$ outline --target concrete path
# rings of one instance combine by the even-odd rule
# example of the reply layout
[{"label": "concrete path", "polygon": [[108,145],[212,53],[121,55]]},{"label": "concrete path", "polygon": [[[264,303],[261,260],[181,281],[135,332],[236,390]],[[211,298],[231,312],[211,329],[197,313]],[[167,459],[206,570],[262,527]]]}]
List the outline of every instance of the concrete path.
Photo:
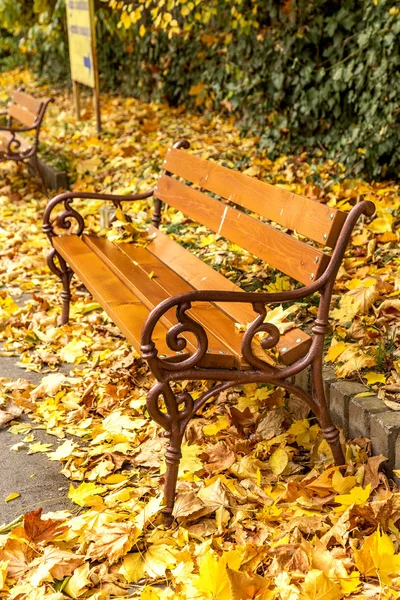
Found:
[{"label": "concrete path", "polygon": [[[62,467],[58,461],[50,461],[46,455],[42,453],[27,455],[27,448],[17,451],[10,450],[10,446],[22,441],[26,434],[13,434],[8,431],[8,425],[0,427],[0,455],[1,459],[0,496],[0,525],[10,522],[22,514],[43,506],[43,513],[51,511],[77,508],[67,498],[70,481],[59,472]],[[24,370],[16,365],[20,357],[0,357],[0,377],[6,377],[15,380],[22,377],[37,385],[45,375]],[[53,451],[64,441],[50,435],[39,429],[33,429],[33,433],[36,441],[53,444]],[[22,416],[16,421],[38,426],[26,416]],[[10,493],[19,493],[20,497],[7,503],[5,499]],[[66,365],[59,370],[68,374],[71,369],[71,365]]]}]

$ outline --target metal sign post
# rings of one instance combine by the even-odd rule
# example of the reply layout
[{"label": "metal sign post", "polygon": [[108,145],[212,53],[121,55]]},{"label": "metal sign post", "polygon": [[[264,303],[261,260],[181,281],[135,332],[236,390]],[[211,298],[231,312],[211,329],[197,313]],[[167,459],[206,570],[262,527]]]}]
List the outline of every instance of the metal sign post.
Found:
[{"label": "metal sign post", "polygon": [[101,133],[100,103],[99,105],[99,86],[96,47],[94,13],[94,0],[67,0],[67,18],[71,74],[76,115],[78,120],[80,119],[80,108],[79,85],[80,83],[93,89],[94,112],[96,117],[97,131]]}]

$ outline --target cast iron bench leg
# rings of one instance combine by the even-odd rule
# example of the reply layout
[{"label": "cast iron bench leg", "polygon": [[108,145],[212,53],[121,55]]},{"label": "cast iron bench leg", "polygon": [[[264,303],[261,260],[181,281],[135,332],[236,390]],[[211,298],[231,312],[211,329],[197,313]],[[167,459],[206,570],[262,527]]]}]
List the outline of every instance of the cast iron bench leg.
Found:
[{"label": "cast iron bench leg", "polygon": [[[51,271],[61,279],[62,287],[61,297],[62,301],[62,310],[61,325],[67,324],[69,320],[69,314],[71,295],[70,288],[70,284],[73,274],[73,272],[59,253],[54,249],[52,249],[47,258],[47,263]],[[59,267],[56,265],[54,259],[57,257],[59,263]]]},{"label": "cast iron bench leg", "polygon": [[338,428],[333,424],[328,406],[327,405],[322,374],[322,357],[320,355],[316,357],[311,365],[311,384],[313,400],[317,403],[320,408],[320,413],[318,416],[318,420],[324,437],[330,446],[336,465],[339,466],[345,464],[345,459],[339,438],[340,434]]}]

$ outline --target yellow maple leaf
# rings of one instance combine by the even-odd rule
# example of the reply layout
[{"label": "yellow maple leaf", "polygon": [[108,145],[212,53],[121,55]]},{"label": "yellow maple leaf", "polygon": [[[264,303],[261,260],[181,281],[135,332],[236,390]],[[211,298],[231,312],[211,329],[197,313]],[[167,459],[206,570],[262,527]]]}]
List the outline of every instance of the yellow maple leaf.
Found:
[{"label": "yellow maple leaf", "polygon": [[30,567],[32,571],[30,574],[29,581],[34,587],[38,587],[42,582],[47,581],[61,580],[68,576],[71,576],[75,570],[84,562],[84,556],[77,553],[64,550],[51,546],[45,546],[43,554],[39,555],[36,559],[31,562]]},{"label": "yellow maple leaf", "polygon": [[340,342],[336,342],[336,340],[332,340],[332,343],[328,351],[325,356],[325,362],[332,362],[334,361],[343,353],[347,346],[345,342],[341,341]]},{"label": "yellow maple leaf", "polygon": [[74,598],[78,598],[83,595],[87,588],[91,583],[89,578],[89,574],[90,564],[86,562],[77,568],[76,568],[63,589],[70,597]]},{"label": "yellow maple leaf", "polygon": [[296,303],[285,309],[284,309],[282,305],[278,305],[273,309],[269,310],[265,318],[265,322],[273,324],[277,327],[280,333],[282,334],[294,327],[294,323],[288,320],[289,316],[294,314],[294,313],[298,312],[299,307]]},{"label": "yellow maple leaf", "polygon": [[374,219],[370,224],[368,228],[375,233],[379,233],[382,234],[386,232],[391,232],[393,222],[393,218],[392,214],[384,212],[381,216]]},{"label": "yellow maple leaf", "polygon": [[46,452],[54,445],[50,443],[35,442],[37,443],[30,444],[29,447],[28,454],[33,454],[41,452]]},{"label": "yellow maple leaf", "polygon": [[346,510],[350,506],[354,505],[364,506],[368,500],[371,490],[371,485],[370,483],[364,488],[357,486],[352,488],[350,493],[336,496],[334,501],[342,505],[339,507],[335,507],[334,509],[337,513]]},{"label": "yellow maple leaf", "polygon": [[163,494],[159,494],[159,495],[152,498],[145,504],[143,508],[135,517],[133,522],[134,522],[137,528],[141,531],[144,529],[148,521],[155,515],[159,512],[164,504]]},{"label": "yellow maple leaf", "polygon": [[220,431],[228,428],[230,424],[229,416],[225,415],[221,415],[223,416],[218,417],[214,423],[208,424],[203,427],[203,433],[210,436],[216,434]]},{"label": "yellow maple leaf", "polygon": [[77,446],[77,444],[71,440],[65,440],[64,443],[59,446],[56,451],[48,453],[47,456],[52,460],[62,461],[67,459],[73,451]]},{"label": "yellow maple leaf", "polygon": [[392,575],[398,575],[400,568],[400,554],[395,554],[394,546],[388,535],[378,529],[373,534],[366,538],[360,550],[355,549],[354,552],[356,565],[360,572],[366,576],[379,577],[380,581],[385,585],[392,585]]},{"label": "yellow maple leaf", "polygon": [[334,557],[322,542],[317,538],[315,539],[315,547],[307,542],[302,543],[306,552],[311,555],[312,567],[323,572],[326,578],[336,584],[340,584],[342,591],[346,593],[352,593],[359,587],[360,583],[359,572],[357,571],[348,574],[346,569],[342,561]]},{"label": "yellow maple leaf", "polygon": [[88,172],[95,172],[99,167],[102,163],[102,159],[98,156],[94,156],[94,157],[88,159],[80,160],[76,165],[76,171],[80,174],[82,174]]},{"label": "yellow maple leaf", "polygon": [[267,285],[266,288],[269,292],[274,293],[290,290],[291,286],[290,282],[290,278],[284,275],[284,276],[277,275],[274,282]]},{"label": "yellow maple leaf", "polygon": [[269,460],[269,464],[272,471],[275,475],[280,475],[285,469],[289,461],[289,457],[287,453],[284,448],[278,448],[272,455]]},{"label": "yellow maple leaf", "polygon": [[176,566],[177,560],[175,548],[171,545],[160,543],[162,544],[153,544],[149,546],[144,558],[144,563],[143,567],[145,572],[147,572],[150,577],[165,577],[165,573],[167,569],[172,569]]},{"label": "yellow maple leaf", "polygon": [[374,366],[376,365],[376,361],[375,357],[371,356],[366,353],[363,353],[354,343],[353,347],[349,347],[340,357],[340,361],[344,364],[337,368],[336,373],[338,377],[345,377],[355,371],[359,371],[365,368]]},{"label": "yellow maple leaf", "polygon": [[[353,305],[357,312],[362,313],[367,313],[371,307],[376,301],[380,297],[380,293],[377,288],[377,284],[376,280],[365,280],[360,286],[354,288],[347,292],[346,296],[352,299],[354,304]],[[342,305],[343,297],[341,303]]]},{"label": "yellow maple leaf", "polygon": [[137,552],[127,554],[123,559],[122,564],[117,571],[122,574],[125,578],[128,583],[135,583],[141,579],[144,575],[144,560],[142,554]]},{"label": "yellow maple leaf", "polygon": [[371,371],[370,371],[361,376],[367,381],[367,385],[372,385],[376,383],[386,383],[386,376],[383,374],[379,374],[375,372]]},{"label": "yellow maple leaf", "polygon": [[340,578],[340,582],[341,588],[346,595],[351,594],[357,590],[361,583],[360,578],[360,574],[358,571],[354,571],[345,577]]},{"label": "yellow maple leaf", "polygon": [[354,476],[350,476],[344,477],[339,470],[336,470],[332,477],[332,486],[334,490],[340,494],[344,495],[349,493],[351,489],[355,486],[357,482],[357,478]]},{"label": "yellow maple leaf", "polygon": [[242,558],[241,554],[236,550],[222,554],[222,557],[218,557],[209,547],[199,560],[199,576],[194,579],[193,585],[200,593],[200,598],[218,600],[231,600],[231,588],[228,574],[227,567],[237,570],[240,566]]},{"label": "yellow maple leaf", "polygon": [[46,376],[42,378],[41,383],[30,393],[30,397],[35,400],[42,397],[49,396],[55,396],[61,389],[62,385],[66,378],[64,374],[59,373],[55,373]]},{"label": "yellow maple leaf", "polygon": [[353,235],[351,241],[354,246],[362,246],[367,244],[369,239],[369,234],[368,230],[364,230],[359,234]]},{"label": "yellow maple leaf", "polygon": [[87,483],[88,482],[83,482],[77,487],[75,489],[71,483],[69,489],[68,496],[72,501],[80,506],[84,506],[88,502],[86,501],[94,495],[103,493],[107,489],[105,486],[97,485],[93,482]]},{"label": "yellow maple leaf", "polygon": [[302,589],[301,600],[339,600],[343,598],[344,594],[340,587],[327,578],[321,570],[312,569],[307,574],[301,588]]},{"label": "yellow maple leaf", "polygon": [[64,361],[71,364],[78,364],[86,360],[86,358],[84,355],[83,350],[87,345],[85,341],[76,339],[69,342],[63,347],[59,351],[60,358]]},{"label": "yellow maple leaf", "polygon": [[0,318],[4,318],[16,313],[19,309],[19,307],[14,301],[11,296],[7,295],[3,296],[0,295]]},{"label": "yellow maple leaf", "polygon": [[234,570],[227,567],[227,572],[231,588],[231,600],[248,600],[251,598],[255,598],[258,600],[271,600],[276,597],[275,592],[268,589],[269,584],[269,580],[259,575]]},{"label": "yellow maple leaf", "polygon": [[202,469],[204,464],[198,456],[204,451],[199,445],[195,444],[192,445],[184,444],[182,446],[182,458],[180,462],[179,469],[179,476],[180,476],[187,472],[194,473]]},{"label": "yellow maple leaf", "polygon": [[201,248],[209,246],[216,243],[216,239],[214,235],[212,234],[207,235],[209,236],[203,236],[200,238],[199,247]]}]

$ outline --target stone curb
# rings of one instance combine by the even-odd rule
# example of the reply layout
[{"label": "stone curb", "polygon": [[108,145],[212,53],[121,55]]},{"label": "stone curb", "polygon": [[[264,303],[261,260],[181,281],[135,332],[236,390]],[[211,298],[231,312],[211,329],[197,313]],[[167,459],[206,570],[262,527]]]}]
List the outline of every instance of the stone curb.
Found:
[{"label": "stone curb", "polygon": [[[385,465],[385,469],[390,476],[393,469],[400,469],[400,413],[390,409],[376,396],[354,397],[368,391],[367,387],[360,383],[335,378],[335,369],[330,366],[324,366],[323,374],[326,395],[334,423],[343,429],[344,434],[347,439],[351,439],[359,437],[368,437],[371,441],[373,455],[381,454],[389,458]],[[308,370],[294,377],[294,383],[309,390],[309,374]]]}]

